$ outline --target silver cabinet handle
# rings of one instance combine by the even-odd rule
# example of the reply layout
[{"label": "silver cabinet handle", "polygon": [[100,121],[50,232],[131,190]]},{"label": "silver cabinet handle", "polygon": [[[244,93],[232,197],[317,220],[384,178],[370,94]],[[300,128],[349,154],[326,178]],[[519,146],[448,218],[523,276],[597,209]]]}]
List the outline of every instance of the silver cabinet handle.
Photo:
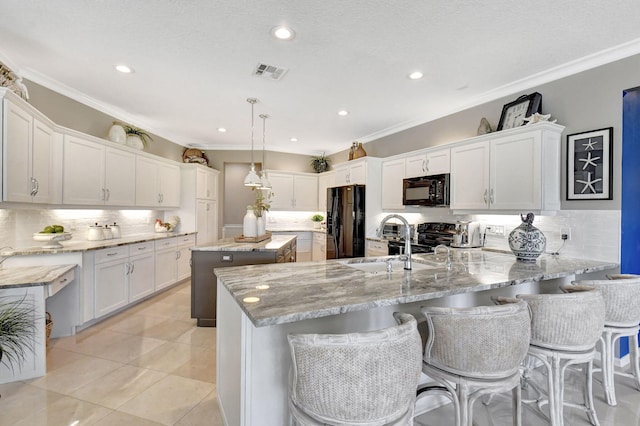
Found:
[{"label": "silver cabinet handle", "polygon": [[130,274],[133,274],[135,269],[135,265],[132,261],[130,264],[131,269],[130,270]]},{"label": "silver cabinet handle", "polygon": [[429,170],[429,159],[426,159],[425,162],[425,170],[423,171],[428,172]]},{"label": "silver cabinet handle", "polygon": [[108,188],[104,191],[106,191],[106,200],[104,201],[109,201],[110,197],[110,190]]},{"label": "silver cabinet handle", "polygon": [[486,188],[483,195],[484,203],[487,204],[488,204],[488,198],[487,200],[488,191]]},{"label": "silver cabinet handle", "polygon": [[113,252],[111,253],[107,253],[107,256],[113,256],[118,254],[117,252]]},{"label": "silver cabinet handle", "polygon": [[101,200],[104,201],[106,201],[106,189],[104,188],[102,188],[102,196]]},{"label": "silver cabinet handle", "polygon": [[490,191],[490,204],[494,204],[494,190],[493,187]]},{"label": "silver cabinet handle", "polygon": [[427,171],[426,164],[426,160],[423,160],[422,163],[422,172],[426,172]]},{"label": "silver cabinet handle", "polygon": [[161,195],[159,192],[158,195],[157,200],[160,205],[161,202]]},{"label": "silver cabinet handle", "polygon": [[129,275],[130,273],[130,265],[132,264],[128,263],[123,264],[125,265],[125,275]]}]

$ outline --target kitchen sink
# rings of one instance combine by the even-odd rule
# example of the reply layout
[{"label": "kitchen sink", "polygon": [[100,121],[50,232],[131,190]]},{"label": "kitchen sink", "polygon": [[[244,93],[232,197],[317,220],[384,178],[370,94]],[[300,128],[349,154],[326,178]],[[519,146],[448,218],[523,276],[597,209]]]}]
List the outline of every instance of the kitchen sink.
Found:
[{"label": "kitchen sink", "polygon": [[[391,264],[391,272],[404,271],[404,261],[397,258],[366,258],[362,259],[351,259],[340,262],[342,264],[346,266],[366,272],[373,273],[387,273],[388,264]],[[412,271],[430,269],[432,269],[438,266],[436,264],[426,263],[422,261],[417,261],[412,258]]]}]

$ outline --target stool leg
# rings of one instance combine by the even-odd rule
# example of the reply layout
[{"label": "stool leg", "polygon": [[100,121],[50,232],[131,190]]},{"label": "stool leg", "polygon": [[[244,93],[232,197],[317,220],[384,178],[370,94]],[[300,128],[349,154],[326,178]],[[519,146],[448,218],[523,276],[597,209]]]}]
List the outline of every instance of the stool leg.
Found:
[{"label": "stool leg", "polygon": [[593,400],[593,384],[592,380],[593,374],[593,360],[591,360],[587,363],[587,367],[585,368],[586,376],[585,378],[586,382],[586,393],[584,397],[587,410],[587,414],[591,424],[595,426],[599,426],[599,423]]},{"label": "stool leg", "polygon": [[603,382],[606,400],[608,405],[612,406],[616,406],[617,404],[615,393],[614,370],[614,353],[612,332],[605,330],[600,339],[602,347],[601,356],[602,354],[602,366]]},{"label": "stool leg", "polygon": [[459,426],[472,426],[472,421],[469,404],[469,391],[468,386],[464,383],[459,383],[457,386],[457,393],[459,404]]},{"label": "stool leg", "polygon": [[522,426],[522,417],[521,388],[519,384],[512,389],[513,410],[513,424],[517,426]]},{"label": "stool leg", "polygon": [[638,335],[630,336],[630,354],[631,372],[635,379],[636,388],[640,391],[640,351],[638,345]]},{"label": "stool leg", "polygon": [[549,390],[549,400],[551,419],[551,426],[563,426],[563,392],[564,388],[563,385],[564,379],[563,368],[561,368],[561,362],[558,356],[555,353],[552,357],[550,365],[551,367],[550,376],[551,386]]}]

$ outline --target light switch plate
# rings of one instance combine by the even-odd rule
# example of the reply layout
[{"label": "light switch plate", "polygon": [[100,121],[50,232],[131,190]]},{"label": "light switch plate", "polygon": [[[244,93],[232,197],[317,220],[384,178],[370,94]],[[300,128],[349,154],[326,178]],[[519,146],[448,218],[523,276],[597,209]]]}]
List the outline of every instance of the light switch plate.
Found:
[{"label": "light switch plate", "polygon": [[504,236],[504,226],[502,225],[486,225],[485,230],[485,231],[487,235]]}]

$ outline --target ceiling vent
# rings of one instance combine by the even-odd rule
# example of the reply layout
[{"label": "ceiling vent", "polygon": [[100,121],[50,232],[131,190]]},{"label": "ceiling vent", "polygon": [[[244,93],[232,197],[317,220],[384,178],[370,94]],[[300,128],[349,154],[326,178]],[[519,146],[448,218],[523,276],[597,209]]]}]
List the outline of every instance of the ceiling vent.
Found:
[{"label": "ceiling vent", "polygon": [[259,63],[255,69],[254,75],[264,78],[274,80],[280,80],[286,73],[289,70],[285,68],[280,68],[267,64]]}]

